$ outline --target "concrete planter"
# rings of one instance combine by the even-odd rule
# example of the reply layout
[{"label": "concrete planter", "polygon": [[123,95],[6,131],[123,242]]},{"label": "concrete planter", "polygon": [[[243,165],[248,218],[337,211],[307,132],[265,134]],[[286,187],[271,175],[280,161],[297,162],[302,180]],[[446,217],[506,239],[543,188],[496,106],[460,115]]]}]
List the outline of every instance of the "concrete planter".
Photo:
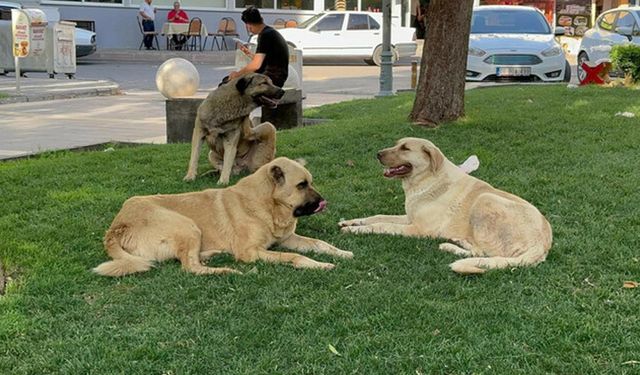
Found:
[{"label": "concrete planter", "polygon": [[[167,143],[189,143],[191,141],[197,110],[204,98],[176,98],[176,99],[166,99],[166,125]],[[275,109],[262,108],[262,122],[268,121],[274,124],[277,129],[287,129],[303,125],[302,114],[302,90],[286,89],[285,94]]]}]

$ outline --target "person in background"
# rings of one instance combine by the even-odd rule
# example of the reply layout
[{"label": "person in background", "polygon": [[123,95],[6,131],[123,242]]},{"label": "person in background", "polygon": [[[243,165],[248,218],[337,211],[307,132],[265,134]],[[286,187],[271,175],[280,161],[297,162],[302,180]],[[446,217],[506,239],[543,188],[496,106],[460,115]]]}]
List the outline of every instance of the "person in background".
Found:
[{"label": "person in background", "polygon": [[[168,12],[167,21],[173,23],[189,23],[189,18],[187,14],[184,10],[180,9],[180,2],[176,0],[173,4],[173,9]],[[180,34],[172,34],[172,42],[176,50],[181,50],[187,41],[187,36]]]},{"label": "person in background", "polygon": [[279,87],[283,86],[288,77],[289,49],[285,40],[277,30],[265,24],[259,10],[252,6],[243,11],[241,18],[246,25],[250,33],[258,35],[257,46],[255,54],[251,53],[247,47],[241,44],[240,50],[246,55],[252,59],[246,66],[239,70],[230,73],[228,79],[230,80],[249,73],[255,72],[264,74],[271,78],[274,84]]},{"label": "person in background", "polygon": [[[140,4],[139,13],[142,18],[142,24],[144,32],[155,31],[154,19],[155,19],[156,8],[151,6],[152,0],[144,0],[144,3]],[[153,40],[153,35],[145,35],[144,40],[144,44],[147,50],[151,50],[155,49],[152,44]]]},{"label": "person in background", "polygon": [[426,14],[429,2],[429,0],[417,0],[415,8],[415,17],[412,25],[416,30],[416,38],[421,40],[425,38],[426,34]]}]

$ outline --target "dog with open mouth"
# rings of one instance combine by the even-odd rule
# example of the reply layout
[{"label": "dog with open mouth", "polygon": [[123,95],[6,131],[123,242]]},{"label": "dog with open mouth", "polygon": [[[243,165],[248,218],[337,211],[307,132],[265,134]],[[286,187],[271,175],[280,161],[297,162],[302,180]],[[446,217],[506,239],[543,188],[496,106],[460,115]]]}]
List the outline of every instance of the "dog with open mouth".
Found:
[{"label": "dog with open mouth", "polygon": [[483,273],[490,269],[535,265],[545,260],[552,243],[552,231],[549,222],[532,204],[514,195],[495,188],[487,183],[469,175],[463,170],[448,160],[438,148],[428,140],[417,138],[404,138],[399,140],[395,146],[378,151],[377,157],[385,168],[384,177],[401,180],[405,196],[405,215],[381,215],[338,222],[344,233],[378,233],[418,237],[443,238],[449,241],[440,245],[438,249],[468,258],[456,261],[450,265],[453,271],[463,274]]},{"label": "dog with open mouth", "polygon": [[213,274],[238,273],[235,269],[224,267],[209,267],[200,263],[216,254],[231,253],[237,261],[252,262],[259,260],[276,263],[288,263],[297,268],[333,269],[334,264],[319,262],[297,253],[272,251],[270,247],[279,246],[303,252],[316,252],[344,258],[353,258],[353,253],[339,249],[321,240],[302,236],[295,233],[298,218],[322,212],[327,203],[312,185],[312,175],[299,162],[281,157],[261,167],[254,173],[242,179],[232,187],[180,194],[141,196],[132,197],[126,201],[105,234],[104,243],[107,253],[112,259],[94,268],[94,272],[106,276],[120,276],[149,270],[155,262],[170,259],[179,259],[184,270],[197,274]]},{"label": "dog with open mouth", "polygon": [[274,85],[269,77],[262,74],[252,73],[226,82],[211,92],[198,108],[192,137],[190,161],[184,180],[189,181],[196,179],[201,146],[206,139],[210,149],[208,158],[215,171],[220,171],[218,184],[228,184],[231,174],[237,174],[244,170],[252,172],[275,158],[276,127],[267,121],[254,127],[248,116],[253,110],[263,105],[274,109],[284,94],[284,90]]}]

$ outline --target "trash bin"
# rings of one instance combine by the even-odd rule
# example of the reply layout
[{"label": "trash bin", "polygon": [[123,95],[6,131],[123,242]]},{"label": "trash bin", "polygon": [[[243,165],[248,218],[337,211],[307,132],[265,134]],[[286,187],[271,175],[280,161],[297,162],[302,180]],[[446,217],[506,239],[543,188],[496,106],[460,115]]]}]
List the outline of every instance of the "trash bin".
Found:
[{"label": "trash bin", "polygon": [[[62,21],[48,24],[45,19],[45,26],[41,21],[39,25],[29,24],[28,30],[29,50],[26,57],[20,57],[20,72],[43,72],[48,73],[50,78],[54,78],[54,74],[66,74],[70,79],[76,74],[75,37],[75,23]],[[0,50],[7,51],[13,51],[12,21],[1,20],[0,25]],[[2,53],[0,57],[0,73],[15,72],[15,61],[12,53]],[[37,9],[27,9],[20,12],[34,11]]]}]

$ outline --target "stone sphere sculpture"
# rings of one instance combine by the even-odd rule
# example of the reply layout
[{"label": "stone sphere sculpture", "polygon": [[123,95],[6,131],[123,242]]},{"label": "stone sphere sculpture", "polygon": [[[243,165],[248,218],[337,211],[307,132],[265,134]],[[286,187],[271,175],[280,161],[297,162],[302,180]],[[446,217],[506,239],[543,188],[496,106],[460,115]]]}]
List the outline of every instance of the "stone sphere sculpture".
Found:
[{"label": "stone sphere sculpture", "polygon": [[156,78],[156,84],[158,89],[162,95],[169,99],[174,98],[191,96],[195,94],[199,86],[199,73],[193,64],[187,60],[182,58],[171,58],[160,65],[157,71]]}]

